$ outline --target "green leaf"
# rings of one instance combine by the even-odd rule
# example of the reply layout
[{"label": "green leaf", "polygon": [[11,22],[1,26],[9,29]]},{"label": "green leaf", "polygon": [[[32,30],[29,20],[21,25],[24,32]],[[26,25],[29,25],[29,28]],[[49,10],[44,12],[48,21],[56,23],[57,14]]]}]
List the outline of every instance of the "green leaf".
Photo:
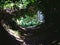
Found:
[{"label": "green leaf", "polygon": [[34,1],[36,0],[31,0],[32,3],[36,2]]}]

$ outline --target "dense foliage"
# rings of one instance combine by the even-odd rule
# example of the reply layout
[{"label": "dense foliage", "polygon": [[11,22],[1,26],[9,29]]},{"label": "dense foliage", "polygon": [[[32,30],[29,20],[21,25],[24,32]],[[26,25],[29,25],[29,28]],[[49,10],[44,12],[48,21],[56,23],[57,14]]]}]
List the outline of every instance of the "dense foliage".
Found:
[{"label": "dense foliage", "polygon": [[33,26],[33,27],[37,25],[41,24],[38,20],[37,22],[38,18],[37,20],[37,15],[34,15],[32,18],[31,16],[25,15],[25,19],[24,17],[20,17],[20,18],[16,20],[17,24],[18,24],[24,27]]},{"label": "dense foliage", "polygon": [[29,3],[34,3],[36,1],[34,0],[14,0],[16,1],[12,0],[8,0],[4,1],[6,0],[1,0],[0,3],[0,8],[5,9],[10,8],[8,9],[12,9],[17,8],[22,9],[26,8]]},{"label": "dense foliage", "polygon": [[[16,20],[17,24],[18,24],[24,27],[33,26],[35,26],[41,23],[37,20],[38,16],[37,18],[37,13],[38,9],[40,9],[38,5],[36,5],[37,1],[35,0],[15,0],[17,1],[11,0],[5,0],[7,1],[3,0],[5,1],[1,0],[0,3],[0,9],[7,10],[8,13],[9,11],[9,13],[14,11],[10,11],[12,10],[23,10],[20,12],[18,11],[16,15],[17,15],[18,18]],[[21,14],[22,11],[23,14]],[[25,11],[24,12],[24,10],[25,10]],[[21,16],[18,16],[19,15]],[[23,15],[25,16],[22,16]]]}]

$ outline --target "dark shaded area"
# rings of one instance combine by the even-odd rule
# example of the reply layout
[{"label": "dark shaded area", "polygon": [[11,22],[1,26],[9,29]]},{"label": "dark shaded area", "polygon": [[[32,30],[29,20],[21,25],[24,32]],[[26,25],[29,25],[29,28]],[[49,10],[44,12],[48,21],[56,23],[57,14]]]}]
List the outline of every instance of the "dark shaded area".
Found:
[{"label": "dark shaded area", "polygon": [[0,23],[0,45],[20,45],[20,42],[15,39],[15,37],[14,37],[7,32],[1,25]]},{"label": "dark shaded area", "polygon": [[[59,6],[60,8],[59,4],[60,4],[58,0],[47,0],[49,1],[46,0],[41,1],[43,2],[42,5],[46,8],[45,13],[45,23],[41,25],[40,24],[40,29],[37,30],[37,31],[30,33],[33,35],[29,36],[26,36],[26,37],[25,41],[31,44],[32,45],[38,45],[38,42],[39,43],[43,43],[43,45],[54,45],[58,45],[57,42],[53,44],[52,44],[52,40],[53,42],[55,40],[60,41],[60,10]],[[47,1],[47,5],[46,3]],[[37,44],[35,44],[36,42]],[[38,2],[39,2],[39,1],[38,0]],[[28,30],[27,29],[27,31],[28,31]],[[29,30],[29,32],[30,32],[30,31]]]}]

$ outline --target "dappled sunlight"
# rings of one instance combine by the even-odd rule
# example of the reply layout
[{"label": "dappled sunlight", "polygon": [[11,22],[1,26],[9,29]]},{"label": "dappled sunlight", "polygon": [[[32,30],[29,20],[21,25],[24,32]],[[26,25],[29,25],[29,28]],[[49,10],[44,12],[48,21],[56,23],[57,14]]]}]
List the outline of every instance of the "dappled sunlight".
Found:
[{"label": "dappled sunlight", "polygon": [[20,35],[22,35],[18,33],[20,32],[16,31],[11,30],[13,29],[8,29],[8,33],[16,38],[16,40],[21,41],[19,42],[24,42],[21,37]]},{"label": "dappled sunlight", "polygon": [[10,27],[4,23],[2,23],[3,26],[9,34],[15,37],[15,39],[21,42],[24,42],[22,38],[21,39],[21,35],[19,31],[17,30],[18,31],[11,29],[10,28]]}]

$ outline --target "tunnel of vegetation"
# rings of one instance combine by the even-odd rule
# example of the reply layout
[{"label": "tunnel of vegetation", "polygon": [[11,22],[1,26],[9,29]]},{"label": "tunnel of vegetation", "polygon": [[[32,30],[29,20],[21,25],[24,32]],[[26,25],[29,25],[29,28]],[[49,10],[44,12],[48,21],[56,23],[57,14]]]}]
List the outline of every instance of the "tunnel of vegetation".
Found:
[{"label": "tunnel of vegetation", "polygon": [[[56,5],[60,3],[58,3],[56,4],[56,0],[55,1],[43,0],[14,0],[16,1],[12,0],[1,0],[0,3],[0,28],[3,30],[5,29],[1,27],[2,26],[4,22],[8,25],[13,26],[11,28],[15,29],[13,30],[17,32],[16,30],[20,31],[22,33],[26,33],[27,34],[31,37],[28,37],[27,36],[27,40],[29,39],[28,38],[32,39],[26,42],[32,41],[30,42],[34,43],[33,42],[36,43],[34,42],[35,40],[35,36],[36,37],[38,37],[36,40],[37,40],[39,41],[36,41],[36,42],[40,43],[42,40],[43,44],[44,45],[47,43],[47,45],[50,45],[48,43],[52,44],[50,43],[53,42],[57,40],[60,40],[59,33],[60,35],[59,29],[60,29],[59,25],[60,26],[59,24],[60,22],[56,21],[60,19],[60,18],[59,14],[60,16],[59,10],[60,9],[56,8],[60,6]],[[2,36],[4,37],[3,31],[2,31],[0,30],[3,35]],[[30,33],[34,35],[32,36],[29,35],[29,34]],[[26,32],[23,30],[28,30]],[[36,31],[34,32],[34,30],[36,30],[38,31]],[[31,29],[35,29],[33,30]],[[15,45],[14,43],[13,45]],[[18,43],[17,45],[19,45]]]},{"label": "tunnel of vegetation", "polygon": [[2,5],[0,5],[0,9],[5,11],[5,13],[9,13],[11,15],[15,15],[10,17],[13,17],[15,22],[19,25],[23,27],[34,27],[38,25],[39,25],[44,22],[44,14],[42,14],[42,9],[40,9],[40,6],[36,5],[37,1],[35,0],[29,0],[31,1],[27,0],[23,0],[13,1],[9,0],[4,2],[2,0],[0,4]]}]

